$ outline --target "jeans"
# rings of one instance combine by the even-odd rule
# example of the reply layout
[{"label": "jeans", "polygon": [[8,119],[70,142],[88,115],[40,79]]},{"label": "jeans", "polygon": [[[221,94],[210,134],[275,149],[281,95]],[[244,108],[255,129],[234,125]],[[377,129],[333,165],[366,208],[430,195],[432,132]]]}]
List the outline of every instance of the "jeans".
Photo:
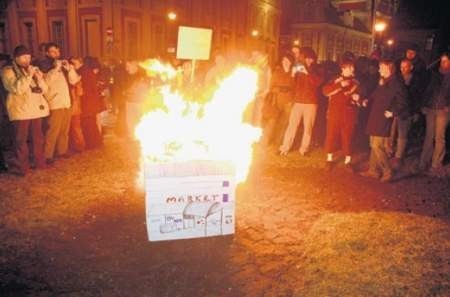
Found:
[{"label": "jeans", "polygon": [[285,133],[282,145],[280,147],[280,151],[286,153],[290,150],[294,141],[297,131],[299,125],[302,119],[303,119],[304,132],[303,133],[300,150],[301,153],[306,153],[309,149],[310,144],[315,120],[317,112],[317,104],[310,104],[294,103],[290,114],[289,123]]},{"label": "jeans", "polygon": [[449,113],[443,109],[437,110],[429,110],[426,115],[426,133],[420,160],[420,168],[427,168],[431,162],[431,167],[435,169],[440,168],[443,164],[446,149],[445,146],[445,135],[446,129],[449,119]]}]

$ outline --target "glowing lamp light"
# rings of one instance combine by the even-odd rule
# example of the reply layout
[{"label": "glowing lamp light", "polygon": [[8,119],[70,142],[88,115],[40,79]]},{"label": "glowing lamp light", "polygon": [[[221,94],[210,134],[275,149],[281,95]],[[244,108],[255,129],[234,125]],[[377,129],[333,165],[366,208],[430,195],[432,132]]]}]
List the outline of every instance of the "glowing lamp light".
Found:
[{"label": "glowing lamp light", "polygon": [[252,30],[251,34],[254,38],[255,37],[259,36],[259,31],[255,29],[253,30]]},{"label": "glowing lamp light", "polygon": [[388,41],[387,39],[387,45],[392,46],[394,44],[394,40],[393,39],[389,39]]},{"label": "glowing lamp light", "polygon": [[177,19],[177,14],[175,12],[171,11],[172,12],[169,12],[167,16],[169,20],[173,21]]},{"label": "glowing lamp light", "polygon": [[300,43],[300,41],[298,40],[294,40],[293,43],[294,45],[298,46]]},{"label": "glowing lamp light", "polygon": [[387,25],[385,22],[377,22],[374,26],[375,31],[378,32],[382,32],[386,29]]}]

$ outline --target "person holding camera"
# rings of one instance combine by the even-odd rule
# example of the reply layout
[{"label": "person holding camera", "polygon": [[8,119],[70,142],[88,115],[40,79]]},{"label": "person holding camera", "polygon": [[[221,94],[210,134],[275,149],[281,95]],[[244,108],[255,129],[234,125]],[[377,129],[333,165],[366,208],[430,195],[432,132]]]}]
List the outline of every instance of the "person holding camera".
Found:
[{"label": "person holding camera", "polygon": [[4,68],[1,75],[3,84],[8,93],[6,105],[9,119],[13,122],[15,141],[14,145],[15,159],[9,169],[11,173],[23,176],[27,174],[29,170],[29,153],[27,141],[31,137],[33,151],[34,161],[36,168],[44,168],[46,167],[43,149],[44,143],[44,137],[42,131],[42,119],[49,115],[49,107],[44,95],[48,90],[48,86],[44,79],[42,72],[36,67],[30,65],[31,59],[31,53],[29,49],[22,45],[16,47],[14,51],[12,64]]},{"label": "person holding camera", "polygon": [[46,95],[50,109],[50,115],[48,119],[48,130],[46,131],[45,148],[45,155],[48,164],[53,163],[56,150],[56,156],[67,158],[68,154],[69,133],[71,117],[71,98],[69,84],[74,85],[81,80],[73,66],[66,60],[61,60],[60,48],[54,43],[46,43],[46,49],[47,59],[43,61],[40,66],[45,75],[45,79],[49,87],[48,93]]},{"label": "person holding camera", "polygon": [[300,64],[294,65],[293,70],[294,78],[293,99],[294,103],[290,113],[289,123],[284,134],[283,142],[279,149],[281,155],[287,155],[293,144],[299,126],[303,119],[303,134],[299,151],[303,157],[309,152],[313,129],[317,112],[318,104],[319,87],[322,82],[322,76],[316,63],[317,59],[317,55],[312,48],[306,47],[301,49],[305,59],[305,65]]}]

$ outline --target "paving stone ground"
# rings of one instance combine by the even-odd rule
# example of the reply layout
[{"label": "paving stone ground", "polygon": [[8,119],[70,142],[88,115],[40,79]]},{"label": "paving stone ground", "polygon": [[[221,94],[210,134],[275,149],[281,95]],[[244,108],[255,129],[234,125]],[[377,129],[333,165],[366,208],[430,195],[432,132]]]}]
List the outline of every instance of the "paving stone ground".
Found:
[{"label": "paving stone ground", "polygon": [[330,173],[322,169],[322,153],[318,150],[305,159],[294,152],[286,157],[277,156],[272,150],[257,150],[248,181],[237,188],[236,234],[232,236],[167,242],[149,243],[146,237],[144,195],[136,183],[139,170],[137,145],[110,136],[103,149],[74,156],[67,160],[58,160],[52,169],[34,172],[25,178],[0,175],[0,296],[298,296],[304,284],[304,239],[315,222],[325,215],[336,213],[390,212],[411,213],[432,218],[449,224],[449,180],[412,175],[390,184],[384,184],[349,173],[340,166]]}]

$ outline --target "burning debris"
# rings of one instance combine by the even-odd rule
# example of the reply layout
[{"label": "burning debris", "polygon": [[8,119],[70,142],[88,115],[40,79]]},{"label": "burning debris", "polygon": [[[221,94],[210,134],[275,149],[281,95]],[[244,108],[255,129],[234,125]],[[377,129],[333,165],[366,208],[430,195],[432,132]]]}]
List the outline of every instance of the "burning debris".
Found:
[{"label": "burning debris", "polygon": [[[141,145],[146,190],[148,235],[150,240],[161,240],[231,234],[234,233],[234,197],[236,184],[245,181],[252,161],[252,145],[259,140],[261,129],[244,122],[244,113],[254,97],[257,90],[257,72],[247,67],[238,67],[226,78],[221,83],[211,99],[204,104],[195,103],[184,99],[179,91],[170,87],[170,80],[176,77],[177,70],[154,60],[141,63],[149,74],[161,73],[167,83],[158,88],[162,102],[162,106],[145,114],[136,127],[135,134]],[[220,197],[212,201],[197,201],[194,197]],[[191,197],[192,199],[175,199],[176,203],[169,197]]]}]

